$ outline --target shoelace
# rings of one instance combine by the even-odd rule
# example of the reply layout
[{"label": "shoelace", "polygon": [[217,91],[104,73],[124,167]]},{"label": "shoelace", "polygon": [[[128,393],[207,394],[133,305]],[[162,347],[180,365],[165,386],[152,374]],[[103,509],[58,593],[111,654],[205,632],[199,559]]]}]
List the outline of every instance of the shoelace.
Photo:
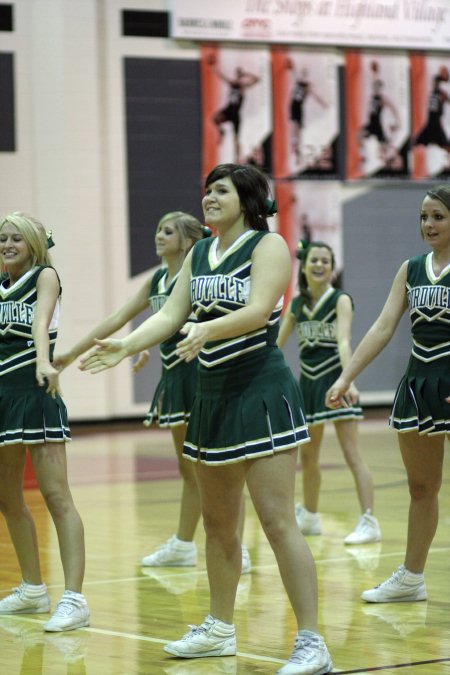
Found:
[{"label": "shoelace", "polygon": [[172,543],[172,539],[169,539],[169,540],[162,544],[156,549],[155,553],[157,553],[161,551],[164,551],[170,547]]},{"label": "shoelace", "polygon": [[20,599],[24,599],[26,594],[26,586],[23,584],[21,584],[20,587],[16,587],[12,588],[12,595],[17,595]]},{"label": "shoelace", "polygon": [[207,632],[209,628],[213,625],[213,622],[206,620],[203,624],[199,625],[200,626],[188,624],[189,629],[190,629],[188,633],[185,635],[183,639],[185,639],[193,635],[196,635]]},{"label": "shoelace", "polygon": [[387,585],[390,585],[397,582],[401,583],[402,579],[404,576],[404,570],[402,569],[397,569],[388,579],[376,586],[376,588]]},{"label": "shoelace", "polygon": [[57,605],[56,609],[53,616],[61,617],[65,617],[70,615],[74,610],[76,606],[72,601],[66,599],[60,601]]},{"label": "shoelace", "polygon": [[359,533],[365,533],[371,530],[372,528],[372,524],[366,520],[364,519],[357,524],[356,531]]},{"label": "shoelace", "polygon": [[15,595],[16,596],[21,600],[28,599],[30,598],[26,598],[26,587],[23,583],[18,587],[14,587],[13,586],[11,595]]},{"label": "shoelace", "polygon": [[290,659],[290,661],[301,664],[302,663],[306,663],[310,661],[312,657],[316,656],[317,652],[320,648],[321,644],[320,639],[316,637],[302,636],[298,636],[296,640],[293,653]]}]

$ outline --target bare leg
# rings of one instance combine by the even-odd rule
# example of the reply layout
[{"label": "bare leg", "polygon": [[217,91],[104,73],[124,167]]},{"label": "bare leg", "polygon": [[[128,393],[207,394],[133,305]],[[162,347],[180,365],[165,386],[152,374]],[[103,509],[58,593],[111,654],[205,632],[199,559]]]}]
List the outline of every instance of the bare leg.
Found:
[{"label": "bare leg", "polygon": [[352,472],[362,513],[365,513],[368,509],[373,510],[374,500],[374,492],[372,476],[368,466],[361,455],[359,444],[358,431],[358,422],[355,420],[342,420],[335,423],[335,429],[346,463]]},{"label": "bare leg", "polygon": [[241,147],[239,139],[238,133],[235,132],[234,137],[234,141],[235,161],[237,163],[239,163],[243,161],[241,157]]},{"label": "bare leg", "polygon": [[38,585],[42,584],[35,524],[28,508],[25,504],[22,487],[26,453],[25,445],[14,445],[0,448],[0,510],[4,516],[18,560],[23,580],[29,584]]},{"label": "bare leg", "polygon": [[247,485],[260,521],[276,557],[282,579],[298,623],[299,628],[317,632],[317,581],[315,565],[310,551],[296,523],[294,512],[295,473],[297,450],[278,453],[272,456],[251,461],[247,470]]},{"label": "bare leg", "polygon": [[213,116],[213,121],[217,129],[218,135],[218,142],[219,146],[222,143],[225,133],[223,128],[223,124],[225,121],[223,114],[219,111]]},{"label": "bare leg", "polygon": [[324,424],[309,426],[310,442],[300,446],[300,454],[302,470],[303,505],[309,512],[314,513],[318,512],[319,497],[321,482],[321,472],[319,460],[320,449],[324,431]]},{"label": "bare leg", "polygon": [[64,572],[66,590],[81,592],[85,563],[84,530],[81,519],[74,505],[67,478],[66,450],[63,443],[46,444],[38,445],[31,448],[31,453],[35,472],[40,489],[55,525],[59,542],[60,554]]},{"label": "bare leg", "polygon": [[201,498],[203,519],[206,534],[206,560],[210,591],[210,612],[212,616],[227,623],[232,623],[236,591],[240,576],[242,561],[241,543],[238,531],[242,496],[245,479],[245,463],[241,462],[231,466],[212,467],[201,464],[197,465],[197,475]]},{"label": "bare leg", "polygon": [[178,539],[189,542],[193,541],[196,529],[200,518],[201,512],[200,497],[197,483],[195,465],[190,461],[185,459],[182,455],[185,436],[187,428],[185,424],[171,428],[172,436],[177,455],[178,461],[179,471],[182,478],[182,493],[177,534]]},{"label": "bare leg", "polygon": [[297,166],[301,165],[300,164],[301,154],[300,150],[301,138],[301,128],[299,124],[295,121],[291,121],[290,129],[291,141],[291,150],[294,155]]},{"label": "bare leg", "polygon": [[410,497],[407,544],[405,560],[405,567],[412,572],[421,574],[424,570],[428,553],[437,528],[438,520],[438,494],[441,486],[444,450],[444,436],[421,436],[415,431],[398,434],[400,448],[404,464],[407,472]]},{"label": "bare leg", "polygon": [[[201,507],[199,490],[197,482],[195,465],[190,461],[185,459],[182,455],[184,442],[187,428],[185,424],[171,428],[174,445],[177,453],[180,474],[183,480],[182,496],[180,510],[177,538],[183,541],[193,541],[196,529],[201,516]],[[238,530],[242,539],[245,521],[245,501],[244,494],[242,494]]]},{"label": "bare leg", "polygon": [[245,499],[244,492],[242,492],[241,499],[241,504],[239,513],[238,524],[238,532],[242,543],[243,540],[243,536],[245,523]]}]

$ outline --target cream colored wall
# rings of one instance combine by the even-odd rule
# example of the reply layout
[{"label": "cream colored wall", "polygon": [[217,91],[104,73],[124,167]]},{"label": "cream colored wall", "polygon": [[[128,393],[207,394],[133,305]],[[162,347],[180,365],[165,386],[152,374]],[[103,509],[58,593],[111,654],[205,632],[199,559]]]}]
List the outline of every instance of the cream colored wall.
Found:
[{"label": "cream colored wall", "polygon": [[[126,172],[122,56],[184,55],[188,58],[199,58],[195,47],[178,48],[172,41],[143,38],[125,38],[121,36],[121,8],[167,10],[169,2],[141,0],[14,0],[14,33],[1,33],[1,50],[14,52],[17,132],[17,152],[0,154],[0,215],[13,210],[22,210],[33,214],[54,230],[53,260],[62,280],[63,296],[58,349],[63,350],[77,340],[101,318],[125,301],[142,283],[142,277],[129,280],[128,275]],[[98,419],[143,414],[148,406],[132,404],[132,376],[129,365],[125,362],[114,370],[95,376],[82,373],[73,365],[61,377],[63,392],[71,420]]]}]

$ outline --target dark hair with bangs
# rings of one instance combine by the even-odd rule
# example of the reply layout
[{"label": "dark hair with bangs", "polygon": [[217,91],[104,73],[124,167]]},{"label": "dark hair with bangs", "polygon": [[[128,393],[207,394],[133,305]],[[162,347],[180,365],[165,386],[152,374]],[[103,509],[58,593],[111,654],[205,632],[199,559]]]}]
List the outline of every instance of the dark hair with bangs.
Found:
[{"label": "dark hair with bangs", "polygon": [[433,199],[436,199],[442,202],[446,208],[450,210],[450,185],[444,184],[436,187],[427,191],[426,195]]},{"label": "dark hair with bangs", "polygon": [[205,181],[205,189],[211,184],[223,178],[229,177],[237,191],[244,212],[246,225],[255,230],[268,230],[267,216],[270,215],[268,203],[269,191],[269,187],[266,176],[258,169],[252,165],[242,165],[230,163],[217,165],[208,175]]},{"label": "dark hair with bangs", "polygon": [[334,270],[336,264],[334,251],[329,244],[320,240],[309,242],[301,247],[297,252],[297,257],[300,261],[298,272],[298,285],[300,293],[300,299],[297,307],[296,318],[299,320],[303,306],[312,307],[312,297],[308,287],[304,267],[307,259],[312,250],[316,248],[326,248],[330,253],[332,270]]}]

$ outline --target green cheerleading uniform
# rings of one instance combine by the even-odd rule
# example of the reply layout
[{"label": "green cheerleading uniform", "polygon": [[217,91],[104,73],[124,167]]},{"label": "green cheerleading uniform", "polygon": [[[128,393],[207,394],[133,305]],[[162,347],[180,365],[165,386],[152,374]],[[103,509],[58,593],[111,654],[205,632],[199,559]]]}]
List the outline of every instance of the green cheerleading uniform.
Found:
[{"label": "green cheerleading uniform", "polygon": [[[206,343],[199,354],[197,388],[186,437],[183,454],[189,459],[211,465],[221,465],[269,455],[295,447],[309,440],[300,389],[276,344],[282,303],[281,298],[266,325],[250,333]],[[249,230],[239,237],[221,258],[217,259],[217,238],[208,238],[196,243],[192,250],[191,273],[191,304],[199,322],[220,318],[245,306],[249,296],[253,249],[268,232]]]},{"label": "green cheerleading uniform", "polygon": [[390,426],[400,432],[417,431],[422,435],[450,434],[450,404],[444,400],[450,395],[450,263],[437,278],[432,269],[432,253],[412,257],[408,262],[406,287],[412,331],[413,346],[406,372],[400,383],[396,393],[389,421]]},{"label": "green cheerleading uniform", "polygon": [[310,309],[304,304],[299,312],[300,296],[295,297],[290,303],[290,311],[294,316],[300,356],[300,385],[304,399],[306,419],[309,425],[317,425],[329,421],[338,421],[348,419],[363,419],[362,408],[358,405],[352,405],[331,410],[325,406],[325,396],[328,389],[340,375],[342,371],[339,355],[336,330],[337,314],[336,308],[339,297],[348,294],[331,286],[322,296],[314,307]]},{"label": "green cheerleading uniform", "polygon": [[[17,282],[10,286],[8,277],[1,279],[0,288],[0,446],[19,444],[27,445],[49,443],[63,443],[71,440],[66,408],[63,401],[58,394],[54,400],[46,391],[46,387],[39,387],[36,378],[36,351],[32,334],[32,326],[37,299],[37,279],[45,266],[38,266],[27,271]],[[49,328],[50,360],[52,357],[57,335],[59,308],[58,302]]]},{"label": "green cheerleading uniform", "polygon": [[[143,423],[148,426],[157,421],[161,428],[168,428],[188,423],[195,392],[196,382],[197,364],[196,360],[187,363],[179,358],[176,353],[176,344],[185,337],[178,332],[160,344],[160,356],[162,364],[162,375],[155,391],[149,411]],[[173,279],[167,287],[167,268],[161,268],[154,273],[149,294],[149,303],[153,313],[160,310],[173,290],[178,274]]]}]

